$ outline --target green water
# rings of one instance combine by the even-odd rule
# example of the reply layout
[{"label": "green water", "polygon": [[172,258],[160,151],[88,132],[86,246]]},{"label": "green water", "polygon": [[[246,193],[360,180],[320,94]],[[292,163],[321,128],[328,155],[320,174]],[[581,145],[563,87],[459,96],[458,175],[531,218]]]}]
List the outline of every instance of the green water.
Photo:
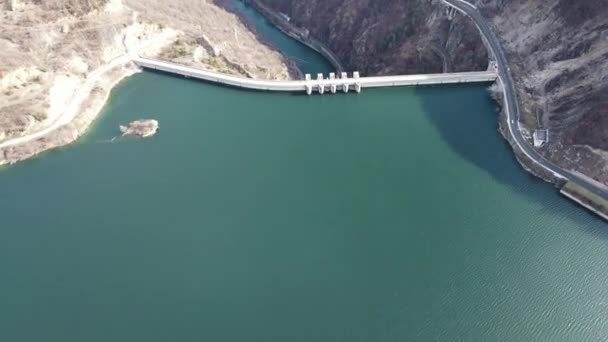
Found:
[{"label": "green water", "polygon": [[[0,171],[0,341],[106,342],[117,341],[602,341],[608,336],[608,232],[603,222],[560,196],[555,189],[523,172],[497,131],[497,115],[484,85],[367,90],[362,93],[313,96],[242,91],[154,73],[141,73],[119,84],[92,131],[76,144]],[[118,134],[117,127],[141,116],[160,120],[161,132],[150,140],[108,140]]]},{"label": "green water", "polygon": [[241,0],[233,0],[228,3],[231,10],[239,15],[252,30],[257,33],[259,39],[275,47],[279,47],[282,54],[292,60],[303,73],[308,73],[312,75],[316,78],[317,73],[324,73],[326,78],[329,72],[335,72],[334,67],[320,54],[312,50],[306,46],[287,36],[277,29],[251,7],[247,5]]}]

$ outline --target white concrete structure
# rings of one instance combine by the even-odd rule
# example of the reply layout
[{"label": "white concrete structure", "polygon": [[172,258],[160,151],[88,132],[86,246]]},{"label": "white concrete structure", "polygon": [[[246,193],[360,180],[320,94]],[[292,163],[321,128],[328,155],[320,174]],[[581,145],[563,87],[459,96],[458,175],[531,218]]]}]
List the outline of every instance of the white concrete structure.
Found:
[{"label": "white concrete structure", "polygon": [[534,132],[533,135],[534,146],[536,147],[540,147],[549,141],[549,131],[545,129],[539,129]]},{"label": "white concrete structure", "polygon": [[305,88],[307,94],[310,95],[312,94],[312,88],[311,76],[310,74],[306,74],[305,77],[306,84],[305,86],[306,90]]},{"label": "white concrete structure", "polygon": [[[333,82],[330,85],[330,90],[332,94],[335,94],[337,91],[337,83]],[[333,81],[337,78],[335,78],[335,72],[334,74],[333,72],[329,74],[329,78],[332,82]]]},{"label": "white concrete structure", "polygon": [[327,87],[341,88],[346,93],[352,86],[357,92],[364,88],[385,87],[448,84],[479,82],[492,82],[496,80],[498,74],[493,71],[456,73],[388,76],[368,77],[360,77],[358,72],[353,73],[353,78],[348,78],[347,74],[343,73],[340,79],[323,78],[322,74],[317,75],[317,80],[312,80],[310,75],[306,75],[305,80],[295,80],[279,81],[257,80],[229,75],[187,67],[176,64],[155,60],[138,57],[133,57],[134,63],[143,68],[165,72],[241,88],[271,91],[285,91],[289,92],[304,91],[309,95],[316,89],[321,95]]},{"label": "white concrete structure", "polygon": [[353,72],[353,78],[355,81],[355,91],[358,93],[362,92],[361,91],[361,83],[357,81],[360,79],[360,75],[358,71],[354,71],[356,72]]},{"label": "white concrete structure", "polygon": [[325,88],[324,77],[322,73],[318,73],[320,74],[317,74],[317,89],[320,95],[324,94]]},{"label": "white concrete structure", "polygon": [[340,79],[345,81],[341,83],[342,88],[344,92],[344,93],[348,93],[349,89],[349,86],[347,82],[348,78],[348,74],[346,72],[342,72],[341,75]]}]

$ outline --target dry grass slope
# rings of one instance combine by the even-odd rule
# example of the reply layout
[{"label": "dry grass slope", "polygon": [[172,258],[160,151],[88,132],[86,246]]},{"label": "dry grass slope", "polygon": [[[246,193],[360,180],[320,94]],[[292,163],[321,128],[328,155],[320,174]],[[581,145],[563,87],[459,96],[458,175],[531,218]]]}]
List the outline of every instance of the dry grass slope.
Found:
[{"label": "dry grass slope", "polygon": [[[135,53],[151,57],[158,57],[187,65],[249,77],[273,79],[287,79],[291,77],[286,62],[282,56],[261,43],[235,16],[216,6],[209,0],[190,1],[184,0],[165,1],[157,0],[2,0],[8,5],[0,7],[0,142],[39,131],[51,125],[64,111],[76,91],[92,71],[121,55]],[[23,159],[37,150],[65,144],[83,132],[90,120],[81,120],[84,127],[74,127],[75,131],[55,143],[52,137],[46,137],[45,143],[22,154],[12,148],[10,152],[0,150],[0,164]],[[105,86],[113,84],[113,80],[106,80],[107,84],[101,85],[94,95],[103,98],[108,90]]]}]

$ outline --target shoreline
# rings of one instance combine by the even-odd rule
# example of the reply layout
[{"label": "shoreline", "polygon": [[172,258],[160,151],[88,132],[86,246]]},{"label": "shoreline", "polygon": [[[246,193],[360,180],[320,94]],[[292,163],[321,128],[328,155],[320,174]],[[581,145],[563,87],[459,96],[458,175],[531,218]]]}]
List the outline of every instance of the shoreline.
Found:
[{"label": "shoreline", "polygon": [[70,101],[66,110],[56,120],[46,127],[29,135],[13,138],[0,144],[0,153],[2,157],[0,161],[0,166],[12,165],[31,158],[48,151],[71,144],[88,131],[92,124],[96,119],[109,99],[112,90],[123,80],[139,72],[128,55],[122,55],[100,67],[87,76],[84,83],[78,89]]},{"label": "shoreline", "polygon": [[[65,110],[47,126],[33,133],[20,137],[16,137],[0,143],[0,166],[7,165],[12,165],[18,162],[29,159],[41,153],[70,144],[86,133],[98,116],[109,99],[111,92],[117,84],[126,78],[139,71],[134,62],[136,58],[126,54],[116,57],[87,75],[85,79],[73,96]],[[554,185],[564,194],[564,185],[568,179],[560,174],[543,167],[522,148],[514,137],[509,121],[511,120],[504,82],[500,77],[498,81],[502,89],[502,101],[495,99],[502,106],[499,116],[499,129],[504,138],[510,143],[517,161],[525,171]],[[329,49],[312,38],[308,37],[308,32],[297,28],[284,19],[275,11],[268,8],[257,0],[242,0],[245,4],[250,5],[280,31],[321,54],[325,58],[340,71],[343,69],[339,61]],[[607,213],[600,214],[595,210],[591,210],[606,220]]]},{"label": "shoreline", "polygon": [[[494,57],[499,75],[498,81],[501,91],[501,99],[499,103],[501,107],[500,120],[500,127],[501,133],[511,145],[517,160],[523,168],[531,174],[545,181],[552,183],[564,193],[564,184],[574,184],[586,190],[581,195],[587,201],[593,201],[592,197],[600,197],[604,202],[608,196],[608,192],[589,181],[586,177],[582,177],[549,161],[531,146],[522,132],[519,109],[520,105],[509,65],[501,45],[490,26],[485,22],[485,18],[479,13],[477,7],[465,0],[441,0],[444,4],[455,9],[471,19],[477,27],[482,37],[486,40],[489,51]],[[607,208],[602,208],[605,215],[598,215],[605,219],[608,214]]]},{"label": "shoreline", "polygon": [[272,24],[276,28],[288,36],[315,51],[323,56],[335,68],[337,73],[340,73],[346,71],[339,59],[329,47],[317,40],[307,35],[306,31],[298,28],[288,22],[276,12],[257,0],[242,0],[246,5],[250,6],[258,13]]},{"label": "shoreline", "polygon": [[605,202],[604,203],[594,202],[590,200],[588,196],[580,192],[576,192],[568,188],[568,184],[566,184],[560,191],[561,194],[567,198],[573,201],[582,207],[605,220],[608,221],[608,215],[603,211]]},{"label": "shoreline", "polygon": [[[525,171],[534,176],[539,178],[548,183],[552,184],[559,190],[561,194],[565,194],[564,187],[570,180],[562,174],[549,169],[530,156],[515,138],[509,121],[511,120],[510,115],[509,104],[507,98],[508,94],[504,84],[504,80],[499,77],[496,82],[500,87],[501,91],[501,98],[494,99],[500,108],[498,124],[500,133],[503,137],[511,146],[516,160]],[[246,4],[252,6],[257,12],[268,20],[271,24],[284,33],[311,48],[321,54],[336,67],[336,61],[342,72],[342,67],[333,53],[329,48],[319,42],[319,47],[309,43],[312,38],[307,37],[308,32],[294,26],[274,10],[269,8],[258,0],[241,0]],[[495,51],[486,40],[483,32],[480,28],[477,22],[473,20],[479,31],[483,42],[488,52],[495,56]],[[604,219],[608,221],[608,213],[603,213],[588,206],[583,204],[583,206]],[[458,7],[447,1],[443,0],[443,2],[461,12],[466,16],[470,18],[469,14]],[[582,201],[575,199],[571,196],[565,196],[579,203]],[[589,197],[584,197],[584,200],[590,201]],[[471,6],[476,9],[474,5]]]},{"label": "shoreline", "polygon": [[[241,72],[252,78],[291,79],[290,66],[281,54],[258,41],[255,34],[245,26],[240,18],[215,5],[205,3],[193,8],[208,16],[210,21],[205,29],[210,38],[203,35],[207,42],[207,46],[194,38],[188,30],[192,28],[190,21],[170,21],[165,15],[155,16],[149,13],[150,7],[137,7],[146,4],[135,2],[118,6],[102,7],[89,18],[81,19],[93,21],[104,15],[122,16],[124,24],[117,28],[112,25],[98,29],[108,31],[112,38],[96,41],[89,47],[94,54],[87,56],[76,50],[71,51],[76,57],[69,61],[62,61],[54,65],[38,66],[37,72],[51,75],[43,86],[60,88],[58,92],[47,94],[39,101],[41,110],[48,115],[28,131],[26,127],[22,132],[0,140],[0,166],[11,165],[29,159],[47,151],[70,144],[86,133],[107,102],[114,87],[120,82],[140,70],[133,61],[140,54],[152,57],[161,57],[164,53],[169,60],[180,59],[208,70],[227,69],[229,74]],[[70,36],[70,26],[66,25],[61,29],[62,39],[71,44],[78,40]],[[73,88],[60,84],[56,86],[59,75],[75,80]],[[234,36],[216,28],[224,24],[234,26]],[[47,102],[61,105],[60,109],[50,114],[50,109],[46,108]],[[75,69],[72,63],[79,63],[77,67],[95,65],[93,70]],[[36,91],[41,79],[34,79],[28,81]],[[24,105],[21,109],[25,116],[31,110]],[[162,10],[166,5],[154,4]],[[39,9],[33,4],[32,10]]]}]

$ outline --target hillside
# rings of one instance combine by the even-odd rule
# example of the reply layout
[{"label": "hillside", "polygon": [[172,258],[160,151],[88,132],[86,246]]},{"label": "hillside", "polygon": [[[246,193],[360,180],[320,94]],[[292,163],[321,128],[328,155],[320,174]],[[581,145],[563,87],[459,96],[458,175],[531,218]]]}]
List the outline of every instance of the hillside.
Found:
[{"label": "hillside", "polygon": [[[58,120],[90,74],[121,55],[136,54],[168,60],[201,68],[255,78],[274,79],[287,79],[291,77],[287,64],[282,56],[261,43],[236,17],[208,1],[114,0],[2,0],[4,6],[0,8],[0,143],[42,130]],[[47,149],[69,143],[84,132],[96,116],[115,83],[136,71],[131,64],[111,71],[98,82],[80,111],[80,115],[69,125],[37,141],[21,146],[0,149],[0,164],[19,161]]]},{"label": "hillside", "polygon": [[[560,166],[582,172],[608,185],[608,99],[608,27],[608,0],[586,0],[582,1],[560,0],[534,1],[510,0],[477,0],[476,4],[485,16],[491,20],[507,52],[522,107],[522,123],[529,136],[537,128],[549,129],[551,141],[539,150]],[[290,16],[295,25],[308,29],[313,36],[328,45],[339,57],[349,70],[359,69],[366,75],[379,74],[478,70],[487,68],[487,54],[479,34],[470,20],[460,14],[453,16],[439,0],[386,0],[381,2],[372,0],[354,0],[347,3],[335,0],[258,0]]]}]

